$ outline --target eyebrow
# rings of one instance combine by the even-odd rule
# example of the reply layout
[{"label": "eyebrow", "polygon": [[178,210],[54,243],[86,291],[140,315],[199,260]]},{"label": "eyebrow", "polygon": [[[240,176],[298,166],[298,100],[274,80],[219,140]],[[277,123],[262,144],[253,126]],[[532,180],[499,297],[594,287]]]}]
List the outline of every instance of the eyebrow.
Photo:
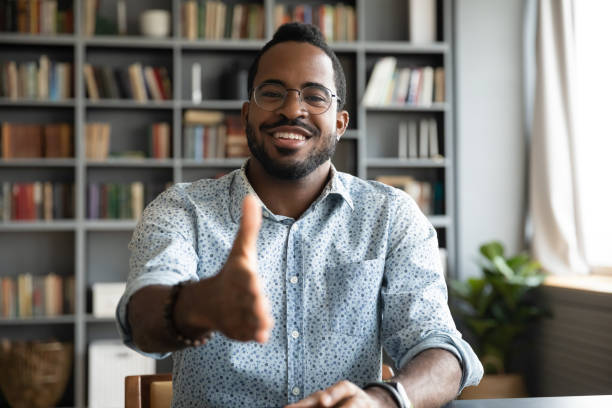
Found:
[{"label": "eyebrow", "polygon": [[[278,79],[266,79],[259,84],[276,84],[284,86],[286,89],[286,84],[282,81]],[[302,83],[300,87],[303,88],[307,86],[319,86],[331,89],[320,83],[316,82],[309,82],[311,81]]]}]

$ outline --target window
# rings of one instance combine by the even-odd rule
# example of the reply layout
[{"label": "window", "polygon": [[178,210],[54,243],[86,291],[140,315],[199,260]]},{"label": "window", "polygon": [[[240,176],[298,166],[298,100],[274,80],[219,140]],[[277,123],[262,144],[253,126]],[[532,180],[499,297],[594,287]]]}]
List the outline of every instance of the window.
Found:
[{"label": "window", "polygon": [[609,44],[612,37],[612,25],[609,20],[612,13],[612,1],[606,0],[574,0],[576,67],[576,128],[576,165],[577,189],[580,199],[580,214],[587,263],[597,272],[602,266],[612,272],[612,76],[609,71],[612,66],[612,49]]}]

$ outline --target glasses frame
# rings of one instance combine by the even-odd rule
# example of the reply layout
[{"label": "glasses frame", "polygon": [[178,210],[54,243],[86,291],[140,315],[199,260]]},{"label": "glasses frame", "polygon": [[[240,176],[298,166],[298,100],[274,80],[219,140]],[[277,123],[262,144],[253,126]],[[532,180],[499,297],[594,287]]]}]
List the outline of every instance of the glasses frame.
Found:
[{"label": "glasses frame", "polygon": [[[337,104],[341,104],[341,99],[328,88],[322,85],[307,85],[300,89],[292,88],[287,88],[283,85],[279,83],[273,82],[263,82],[256,87],[252,88],[250,93],[249,98],[253,97],[252,98],[256,105],[261,109],[269,112],[273,112],[281,108],[285,105],[287,96],[289,91],[293,91],[297,92],[299,101],[301,105],[305,107],[308,112],[312,115],[320,115],[325,113],[329,110],[333,103],[333,99],[336,98]],[[285,88],[285,91],[282,102],[277,108],[271,110],[263,107],[259,104],[255,95],[258,89],[266,85],[274,85]],[[327,107],[324,111],[316,113],[311,112],[312,105],[305,103],[302,97],[303,90],[310,87],[316,87],[324,89],[330,93],[332,99]]]}]

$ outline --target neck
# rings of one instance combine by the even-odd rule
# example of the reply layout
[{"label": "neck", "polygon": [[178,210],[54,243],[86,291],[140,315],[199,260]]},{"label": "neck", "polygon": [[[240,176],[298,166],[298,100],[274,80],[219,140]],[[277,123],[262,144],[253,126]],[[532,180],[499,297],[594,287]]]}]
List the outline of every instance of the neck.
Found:
[{"label": "neck", "polygon": [[306,209],[319,197],[329,178],[331,166],[331,162],[329,160],[321,165],[308,175],[300,179],[294,180],[290,180],[280,179],[268,173],[257,159],[250,157],[248,164],[246,174],[249,181],[254,190],[269,210],[278,215],[282,215],[297,219],[301,216]]}]

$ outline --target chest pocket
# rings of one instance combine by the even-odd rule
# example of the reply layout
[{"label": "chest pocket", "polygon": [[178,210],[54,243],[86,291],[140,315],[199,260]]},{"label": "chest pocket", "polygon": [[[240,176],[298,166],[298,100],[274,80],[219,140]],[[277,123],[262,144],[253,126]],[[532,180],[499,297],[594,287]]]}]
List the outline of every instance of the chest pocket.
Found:
[{"label": "chest pocket", "polygon": [[373,259],[354,263],[338,265],[327,268],[325,273],[326,277],[330,328],[333,331],[354,336],[371,336],[378,328],[378,303],[380,289],[384,268],[384,259]]}]

